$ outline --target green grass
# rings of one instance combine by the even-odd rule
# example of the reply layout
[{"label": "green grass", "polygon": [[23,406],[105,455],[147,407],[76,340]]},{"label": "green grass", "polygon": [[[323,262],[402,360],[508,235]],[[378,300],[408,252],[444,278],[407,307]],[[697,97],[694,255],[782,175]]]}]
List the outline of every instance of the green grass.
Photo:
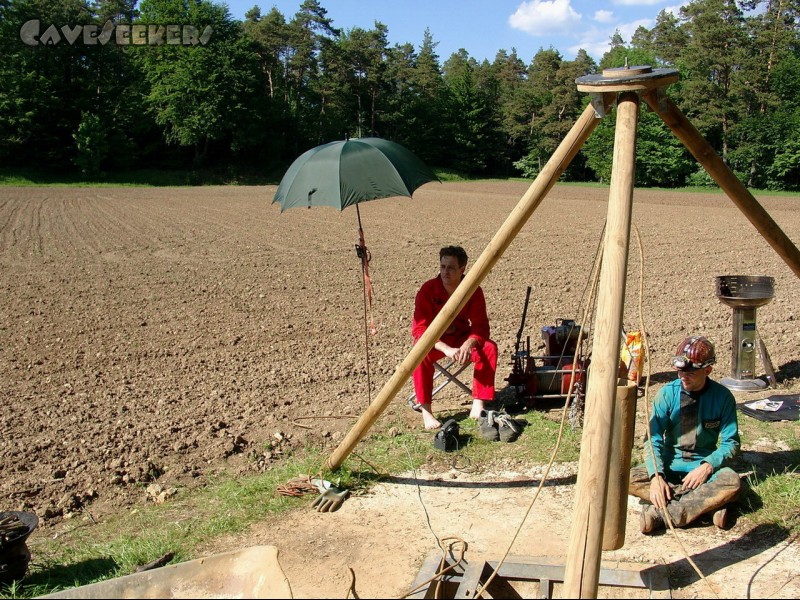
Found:
[{"label": "green grass", "polygon": [[97,523],[84,519],[70,527],[56,539],[41,537],[29,545],[34,556],[23,589],[5,589],[7,597],[27,598],[78,585],[84,585],[132,573],[138,565],[146,564],[169,552],[175,553],[174,563],[195,557],[196,549],[217,537],[241,532],[253,523],[273,515],[301,506],[307,500],[277,495],[276,487],[301,473],[313,472],[323,460],[317,453],[309,452],[302,458],[293,459],[263,475],[217,481],[198,491],[180,494],[172,501],[159,505],[149,505],[111,516]]},{"label": "green grass", "polygon": [[[285,171],[285,167],[267,171],[253,167],[230,167],[226,169],[202,169],[188,170],[144,169],[103,173],[93,177],[82,177],[77,169],[69,171],[56,171],[22,168],[0,168],[0,186],[54,186],[87,187],[178,187],[210,185],[278,185]],[[451,169],[433,169],[442,182],[491,181],[515,181],[531,183],[533,179],[517,177],[490,179],[472,177]],[[718,186],[703,187],[702,186],[677,188],[646,188],[655,191],[697,193],[724,193]],[[788,196],[798,196],[798,192],[790,192],[750,189],[752,195]],[[590,182],[558,182],[562,185],[596,188],[608,188],[608,183]]]},{"label": "green grass", "polygon": [[796,466],[793,470],[786,472],[775,472],[762,475],[751,475],[747,477],[748,488],[740,502],[747,510],[749,519],[755,524],[764,524],[776,526],[796,533],[800,531],[800,467]]},{"label": "green grass", "polygon": [[766,422],[744,417],[739,417],[740,431],[743,442],[752,446],[769,444],[769,451],[754,450],[755,457],[758,461],[754,466],[737,464],[737,470],[744,471],[750,466],[753,472],[747,476],[745,491],[739,502],[740,508],[754,524],[763,524],[775,526],[796,533],[800,533],[800,433],[796,422]]}]

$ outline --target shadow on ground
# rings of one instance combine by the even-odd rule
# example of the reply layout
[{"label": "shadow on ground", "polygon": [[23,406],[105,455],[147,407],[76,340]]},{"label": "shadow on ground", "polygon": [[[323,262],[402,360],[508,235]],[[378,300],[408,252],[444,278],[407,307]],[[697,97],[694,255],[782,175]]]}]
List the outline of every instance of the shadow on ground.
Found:
[{"label": "shadow on ground", "polygon": [[[707,550],[691,557],[699,569],[706,577],[720,570],[753,557],[771,549],[774,551],[765,563],[761,565],[751,578],[751,585],[758,573],[788,547],[776,548],[780,543],[788,539],[791,532],[785,528],[762,524],[755,527],[743,535],[724,544]],[[670,574],[670,584],[673,589],[690,585],[699,581],[700,577],[691,566],[686,558],[677,561],[668,566]]]}]

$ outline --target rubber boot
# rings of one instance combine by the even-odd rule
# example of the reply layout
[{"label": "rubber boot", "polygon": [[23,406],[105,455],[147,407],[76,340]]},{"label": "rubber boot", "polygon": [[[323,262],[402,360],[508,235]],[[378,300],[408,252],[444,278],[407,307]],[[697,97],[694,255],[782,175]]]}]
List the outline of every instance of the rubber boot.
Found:
[{"label": "rubber boot", "polygon": [[652,505],[647,506],[643,506],[640,515],[640,529],[643,534],[648,534],[665,527],[665,522],[659,510]]},{"label": "rubber boot", "polygon": [[650,502],[650,487],[651,483],[649,474],[645,467],[635,467],[630,470],[630,476],[628,490],[628,494],[635,496],[647,502]]},{"label": "rubber boot", "polygon": [[717,511],[722,508],[737,497],[741,488],[741,481],[739,475],[730,468],[723,468],[717,473],[716,477],[697,488],[681,495],[667,505],[667,510],[674,527],[683,527],[692,522],[703,514]]},{"label": "rubber boot", "polygon": [[728,515],[728,508],[729,507],[725,506],[720,509],[716,510],[713,514],[712,520],[715,526],[720,529],[726,529],[728,525],[727,517]]}]

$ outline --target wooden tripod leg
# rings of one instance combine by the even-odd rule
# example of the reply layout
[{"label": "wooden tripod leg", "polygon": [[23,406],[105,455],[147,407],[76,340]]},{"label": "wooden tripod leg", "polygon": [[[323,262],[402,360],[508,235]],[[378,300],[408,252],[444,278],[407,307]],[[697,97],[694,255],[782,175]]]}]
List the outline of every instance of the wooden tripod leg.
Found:
[{"label": "wooden tripod leg", "polygon": [[657,90],[653,90],[644,95],[644,99],[650,108],[657,113],[679,139],[761,234],[798,277],[800,277],[800,251],[747,189],[738,179],[699,132],[671,100]]},{"label": "wooden tripod leg", "polygon": [[[590,136],[600,121],[593,106],[589,104],[521,199],[442,309],[366,410],[327,460],[326,467],[332,470],[338,469],[358,443],[400,390],[407,380],[452,322],[488,273],[504,252]],[[602,96],[607,108],[614,99],[613,93]]]},{"label": "wooden tripod leg", "polygon": [[605,522],[617,383],[620,343],[625,294],[636,157],[636,137],[640,100],[636,92],[620,93],[617,104],[617,118],[602,267],[598,289],[597,315],[592,356],[592,376],[588,378],[586,409],[578,470],[575,505],[564,578],[563,598],[597,598],[603,534]]}]

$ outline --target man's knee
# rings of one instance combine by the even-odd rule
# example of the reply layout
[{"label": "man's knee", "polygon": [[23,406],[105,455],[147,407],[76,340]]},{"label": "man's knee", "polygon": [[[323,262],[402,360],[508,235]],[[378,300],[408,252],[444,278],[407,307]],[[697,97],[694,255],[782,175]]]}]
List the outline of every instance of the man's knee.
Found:
[{"label": "man's knee", "polygon": [[473,355],[473,361],[477,364],[496,370],[498,355],[498,348],[496,343],[492,340],[487,340],[483,341],[476,349],[477,354]]},{"label": "man's knee", "polygon": [[724,467],[717,471],[714,475],[705,485],[712,485],[713,487],[734,497],[740,492],[742,486],[741,481],[741,477],[732,468]]}]

